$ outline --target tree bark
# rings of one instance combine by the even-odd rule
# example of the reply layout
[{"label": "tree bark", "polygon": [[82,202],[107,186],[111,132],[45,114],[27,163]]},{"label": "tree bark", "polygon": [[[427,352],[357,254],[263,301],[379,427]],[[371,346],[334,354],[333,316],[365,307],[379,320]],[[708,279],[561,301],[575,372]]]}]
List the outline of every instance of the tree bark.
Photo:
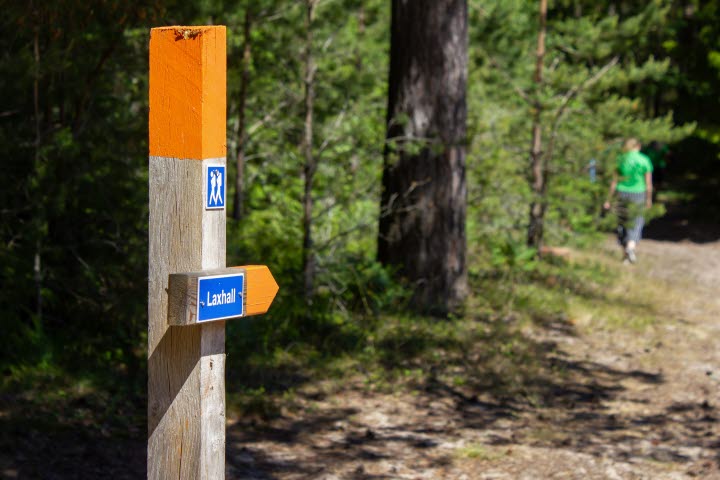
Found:
[{"label": "tree bark", "polygon": [[[40,59],[39,34],[37,28],[34,33],[33,49],[34,59],[33,98],[35,129],[34,158],[34,163],[35,169],[39,169],[41,140],[41,123],[39,99]],[[42,260],[41,241],[42,233],[38,231],[38,238],[36,242],[33,266],[34,277],[36,293],[36,314],[38,322],[42,322],[43,311],[42,282]]]},{"label": "tree bark", "polygon": [[305,159],[303,171],[304,177],[303,212],[303,262],[304,294],[307,304],[312,301],[314,290],[315,266],[315,256],[313,248],[312,227],[313,195],[312,195],[313,181],[316,169],[316,162],[313,152],[313,116],[315,80],[315,67],[312,48],[313,38],[312,24],[317,0],[306,0],[306,23],[304,89],[305,118],[302,148]]},{"label": "tree bark", "polygon": [[[545,197],[546,191],[545,160],[542,148],[542,119],[543,107],[537,96],[533,110],[532,137],[530,155],[532,180],[531,185],[533,197],[530,207],[527,240],[528,246],[537,248],[539,253],[542,246],[544,230],[544,216],[546,208],[546,201]],[[539,27],[537,40],[536,61],[534,80],[536,87],[536,96],[539,95],[543,80],[543,65],[545,54],[545,45],[547,10],[547,0],[540,0],[539,15]]]},{"label": "tree bark", "polygon": [[383,264],[398,267],[401,274],[416,286],[413,305],[419,311],[442,316],[458,310],[467,294],[466,239],[465,227],[467,194],[465,164],[466,149],[467,17],[467,0],[392,0],[390,68],[387,125],[387,142],[384,155],[383,186],[379,227],[378,258]]},{"label": "tree bark", "polygon": [[236,173],[233,212],[233,219],[239,220],[243,217],[244,201],[244,180],[245,160],[246,128],[245,123],[247,95],[248,87],[250,79],[250,66],[252,58],[251,41],[251,28],[252,24],[251,9],[250,2],[246,7],[244,20],[243,35],[244,42],[243,49],[242,71],[239,96],[238,115],[238,133],[236,159]]},{"label": "tree bark", "polygon": [[366,25],[366,18],[364,0],[361,0],[359,5],[357,17],[358,21],[358,36],[355,48],[356,67],[358,71],[362,71],[363,66],[363,62],[362,53],[360,46],[363,40],[365,35]]}]

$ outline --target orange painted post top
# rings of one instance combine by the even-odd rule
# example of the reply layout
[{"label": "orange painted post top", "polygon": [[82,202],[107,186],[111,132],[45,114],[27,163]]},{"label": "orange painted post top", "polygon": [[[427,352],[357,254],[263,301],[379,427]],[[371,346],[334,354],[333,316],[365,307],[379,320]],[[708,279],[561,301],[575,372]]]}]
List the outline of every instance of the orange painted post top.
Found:
[{"label": "orange painted post top", "polygon": [[255,266],[246,266],[242,267],[245,271],[247,283],[246,315],[254,315],[263,314],[267,312],[274,299],[279,287],[267,266],[259,265]]},{"label": "orange painted post top", "polygon": [[150,43],[150,92],[149,138],[150,156],[157,156],[198,160],[226,157],[226,28],[222,26],[172,26],[152,29]]}]

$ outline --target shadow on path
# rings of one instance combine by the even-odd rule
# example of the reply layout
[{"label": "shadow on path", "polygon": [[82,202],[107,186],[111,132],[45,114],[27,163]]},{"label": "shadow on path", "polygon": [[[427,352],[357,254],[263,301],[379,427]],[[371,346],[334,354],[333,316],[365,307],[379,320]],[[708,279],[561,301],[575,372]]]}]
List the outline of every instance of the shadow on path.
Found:
[{"label": "shadow on path", "polygon": [[[698,459],[686,453],[694,448],[717,450],[719,445],[714,434],[720,414],[715,406],[707,403],[673,405],[658,413],[648,413],[649,401],[639,399],[624,386],[633,383],[641,390],[652,389],[666,381],[661,373],[635,368],[621,368],[574,356],[554,341],[536,339],[507,328],[502,319],[487,328],[484,338],[470,350],[444,352],[440,361],[392,356],[402,369],[422,368],[427,374],[423,379],[405,386],[418,393],[399,398],[389,394],[368,391],[361,385],[351,385],[331,398],[316,397],[299,399],[303,406],[314,405],[266,422],[256,423],[244,420],[229,428],[227,453],[229,478],[332,478],[342,472],[338,478],[376,479],[398,477],[389,469],[387,474],[376,474],[394,463],[413,464],[417,475],[427,469],[453,463],[452,452],[440,447],[464,438],[482,436],[489,445],[522,445],[572,450],[604,459],[630,463],[640,461],[685,463],[689,466]],[[545,319],[538,325],[549,334],[577,338],[573,323],[560,316],[551,322]],[[612,411],[609,404],[617,399],[634,407],[624,412]],[[383,421],[371,421],[378,414]]]},{"label": "shadow on path", "polygon": [[41,425],[34,422],[22,421],[23,416],[16,413],[16,420],[12,421],[0,419],[0,479],[5,480],[15,479],[76,480],[107,478],[122,480],[130,480],[146,478],[146,444],[144,439],[105,435],[92,428],[83,429],[78,426],[71,428],[60,428],[56,419],[47,418],[48,425]]}]

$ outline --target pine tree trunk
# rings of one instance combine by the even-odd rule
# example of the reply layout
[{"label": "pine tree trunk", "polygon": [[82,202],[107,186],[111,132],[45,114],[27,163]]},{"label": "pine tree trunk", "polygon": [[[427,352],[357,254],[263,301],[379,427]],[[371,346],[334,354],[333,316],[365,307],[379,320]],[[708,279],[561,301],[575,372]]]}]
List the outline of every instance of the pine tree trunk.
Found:
[{"label": "pine tree trunk", "polygon": [[[40,59],[39,35],[37,29],[34,34],[33,50],[34,58],[33,100],[35,127],[34,160],[34,168],[39,170],[41,141],[41,122],[39,100]],[[41,263],[42,262],[41,241],[42,233],[38,232],[33,264],[34,277],[36,293],[36,314],[38,322],[42,322],[43,310],[43,300],[42,293],[43,283]]]},{"label": "pine tree trunk", "polygon": [[358,22],[358,33],[357,40],[355,48],[355,61],[358,72],[362,71],[363,66],[363,62],[362,53],[360,46],[364,39],[366,27],[366,16],[365,9],[364,0],[361,0],[358,10],[357,18]]},{"label": "pine tree trunk", "polygon": [[251,19],[250,6],[249,3],[246,7],[244,22],[243,33],[244,44],[243,49],[242,72],[239,95],[238,116],[238,133],[236,159],[236,173],[233,212],[233,218],[238,221],[243,217],[244,201],[244,185],[246,130],[245,121],[248,86],[250,79],[250,66],[252,58],[251,41]]},{"label": "pine tree trunk", "polygon": [[414,307],[420,311],[443,315],[458,310],[467,294],[466,241],[465,227],[467,194],[465,164],[466,148],[467,0],[392,0],[390,76],[387,124],[387,145],[385,151],[378,247],[378,258],[383,264],[398,266],[400,274],[416,285]]},{"label": "pine tree trunk", "polygon": [[312,227],[313,195],[312,197],[313,180],[316,168],[316,162],[313,152],[313,117],[315,78],[315,67],[312,49],[313,36],[312,25],[317,0],[306,0],[306,32],[304,85],[305,89],[305,115],[304,132],[302,148],[305,159],[303,172],[304,176],[303,212],[303,264],[304,294],[306,302],[311,303],[314,291],[315,263],[315,255],[313,250]]},{"label": "pine tree trunk", "polygon": [[[532,137],[530,153],[532,179],[531,183],[533,198],[530,208],[527,241],[528,246],[537,248],[539,253],[542,246],[544,230],[544,216],[546,208],[546,198],[545,158],[542,149],[542,117],[543,109],[539,99],[534,106],[532,132]],[[539,93],[543,82],[543,65],[545,54],[545,44],[547,9],[547,0],[540,0],[540,14],[536,56],[536,65],[534,77],[537,92]]]}]

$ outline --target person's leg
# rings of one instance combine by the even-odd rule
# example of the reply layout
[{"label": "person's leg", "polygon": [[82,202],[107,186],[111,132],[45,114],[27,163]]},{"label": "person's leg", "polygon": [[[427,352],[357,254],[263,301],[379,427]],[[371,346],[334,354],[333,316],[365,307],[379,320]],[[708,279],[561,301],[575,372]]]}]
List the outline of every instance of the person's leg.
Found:
[{"label": "person's leg", "polygon": [[628,223],[628,204],[627,200],[621,192],[618,199],[617,208],[617,215],[618,225],[616,229],[616,233],[619,245],[624,250],[627,244],[628,238],[627,221]]},{"label": "person's leg", "polygon": [[635,250],[641,238],[643,226],[645,222],[644,217],[642,214],[642,204],[637,201],[633,207],[639,211],[635,216],[632,226],[628,231],[627,242],[625,251],[627,257],[632,263],[636,262]]},{"label": "person's leg", "polygon": [[[618,224],[617,232],[618,240],[622,253],[623,263],[634,262],[634,258],[629,258],[628,251],[628,245],[633,239],[633,220],[637,212],[635,203],[636,199],[634,194],[627,192],[618,192],[618,206],[617,210]],[[629,252],[635,252],[634,249]]]}]

